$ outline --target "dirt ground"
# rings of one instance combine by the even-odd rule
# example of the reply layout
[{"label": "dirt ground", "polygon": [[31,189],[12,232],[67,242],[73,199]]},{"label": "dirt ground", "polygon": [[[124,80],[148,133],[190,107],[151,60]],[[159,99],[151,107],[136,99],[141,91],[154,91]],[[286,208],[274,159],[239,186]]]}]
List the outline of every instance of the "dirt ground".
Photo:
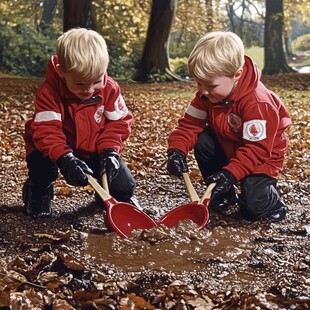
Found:
[{"label": "dirt ground", "polygon": [[[22,136],[24,123],[31,115],[34,94],[40,82],[36,80],[0,79],[1,148],[0,219],[0,309],[197,309],[310,309],[310,232],[309,195],[309,117],[306,104],[309,99],[309,75],[299,75],[294,77],[284,76],[265,80],[270,87],[278,90],[288,104],[296,127],[289,132],[292,143],[287,162],[288,167],[280,177],[279,192],[289,206],[289,212],[286,219],[279,223],[271,223],[267,221],[249,222],[241,218],[236,207],[226,216],[210,212],[210,220],[207,227],[200,232],[192,222],[184,222],[172,230],[161,226],[143,231],[134,231],[126,240],[107,229],[104,204],[94,202],[94,193],[90,187],[76,188],[67,185],[61,177],[55,182],[54,214],[52,218],[35,220],[25,216],[22,210],[21,188],[27,174]],[[156,220],[173,207],[190,202],[183,182],[168,176],[165,170],[165,153],[167,133],[175,126],[177,118],[182,114],[194,90],[193,85],[189,83],[153,84],[145,85],[121,83],[126,102],[136,117],[132,135],[126,144],[123,155],[137,180],[136,197],[147,214]],[[205,189],[194,161],[190,155],[189,162],[193,184],[201,197]],[[286,88],[281,87],[284,78]]]}]

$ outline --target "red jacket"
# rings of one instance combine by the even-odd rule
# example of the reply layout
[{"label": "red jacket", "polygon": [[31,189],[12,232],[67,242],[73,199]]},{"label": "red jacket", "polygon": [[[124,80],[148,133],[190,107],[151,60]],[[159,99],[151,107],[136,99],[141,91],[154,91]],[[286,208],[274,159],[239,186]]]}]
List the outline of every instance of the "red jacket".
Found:
[{"label": "red jacket", "polygon": [[57,56],[52,56],[47,68],[46,79],[37,92],[35,102],[35,112],[32,118],[26,124],[24,137],[26,144],[26,149],[27,155],[36,149],[55,161],[62,155],[72,151],[76,154],[87,158],[97,153],[98,155],[105,148],[112,148],[119,153],[123,145],[123,141],[127,139],[131,132],[131,125],[133,121],[133,117],[127,108],[120,92],[120,87],[114,80],[105,75],[105,86],[100,92],[90,99],[83,102],[72,94],[67,88],[63,79],[60,78],[55,69],[55,65],[58,63]]},{"label": "red jacket", "polygon": [[204,96],[198,92],[190,104],[184,116],[179,120],[178,125],[171,133],[168,140],[168,149],[176,148],[181,150],[186,154],[193,148],[199,135],[207,124],[214,131],[229,161],[224,168],[232,173],[237,181],[251,174],[265,174],[274,178],[283,168],[284,156],[287,150],[288,142],[285,130],[291,123],[289,114],[281,100],[272,92],[267,89],[260,81],[261,73],[250,58],[246,56],[242,75],[233,94],[225,99],[226,105],[214,105]]}]

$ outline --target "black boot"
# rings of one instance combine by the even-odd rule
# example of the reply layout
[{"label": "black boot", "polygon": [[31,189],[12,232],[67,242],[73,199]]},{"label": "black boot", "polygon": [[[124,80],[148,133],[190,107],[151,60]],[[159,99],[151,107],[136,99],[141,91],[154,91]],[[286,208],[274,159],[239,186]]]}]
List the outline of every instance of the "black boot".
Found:
[{"label": "black boot", "polygon": [[265,217],[272,222],[277,222],[282,220],[285,219],[288,208],[284,203],[283,201],[279,199],[277,203],[275,205],[272,210],[269,211]]},{"label": "black boot", "polygon": [[251,214],[247,211],[243,203],[241,198],[239,201],[239,205],[240,211],[243,217],[247,220],[251,221],[255,221],[259,219],[259,218],[263,218],[268,220],[272,222],[278,222],[284,219],[285,219],[288,208],[280,199],[278,201],[274,206],[268,213],[263,216],[258,217]]},{"label": "black boot", "polygon": [[235,186],[232,186],[231,188],[226,194],[216,197],[210,201],[209,206],[214,212],[225,214],[229,210],[231,206],[235,205],[239,200],[238,195],[237,195]]},{"label": "black boot", "polygon": [[35,218],[40,217],[46,216],[50,216],[52,212],[53,185],[51,184],[44,188],[40,188],[32,183],[32,181],[28,178],[24,184],[23,189],[23,194],[24,210],[26,215],[29,215]]}]

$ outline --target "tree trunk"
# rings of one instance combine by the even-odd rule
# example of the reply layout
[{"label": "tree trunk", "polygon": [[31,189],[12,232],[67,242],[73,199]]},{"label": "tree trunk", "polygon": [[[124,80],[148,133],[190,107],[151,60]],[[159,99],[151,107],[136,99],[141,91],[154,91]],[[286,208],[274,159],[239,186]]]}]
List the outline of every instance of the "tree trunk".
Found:
[{"label": "tree trunk", "polygon": [[207,32],[211,32],[213,29],[213,0],[205,0],[206,9],[207,15],[207,24],[206,26]]},{"label": "tree trunk", "polygon": [[180,79],[178,76],[171,72],[169,62],[169,42],[170,32],[176,12],[177,0],[153,0],[150,19],[148,27],[147,35],[142,58],[136,73],[133,79],[141,82],[156,81],[160,82],[161,81],[175,80]]},{"label": "tree trunk", "polygon": [[291,40],[289,36],[285,36],[284,38],[285,46],[285,50],[287,55],[291,60],[294,56],[291,45]]},{"label": "tree trunk", "polygon": [[92,16],[92,0],[63,0],[64,20],[63,28],[64,32],[72,28],[80,27],[94,29],[94,24]]},{"label": "tree trunk", "polygon": [[233,3],[229,1],[230,2],[226,3],[226,8],[229,20],[230,20],[230,31],[236,33],[237,33],[236,27],[235,24],[235,20],[237,19],[234,11],[233,4]]},{"label": "tree trunk", "polygon": [[55,9],[57,4],[57,0],[44,0],[43,7],[43,11],[42,18],[39,24],[38,29],[38,30],[44,34],[49,34],[51,28],[53,16],[54,16]]},{"label": "tree trunk", "polygon": [[264,65],[263,74],[273,74],[284,73],[297,72],[288,66],[285,56],[284,52],[283,43],[283,0],[265,0],[266,10],[265,22],[264,43],[265,45],[264,50],[264,54],[265,58]]}]

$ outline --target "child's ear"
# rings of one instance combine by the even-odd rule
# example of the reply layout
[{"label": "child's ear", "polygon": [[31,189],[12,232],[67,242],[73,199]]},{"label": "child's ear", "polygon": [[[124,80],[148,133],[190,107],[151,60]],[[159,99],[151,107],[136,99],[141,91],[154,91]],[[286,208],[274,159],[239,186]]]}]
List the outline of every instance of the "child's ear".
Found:
[{"label": "child's ear", "polygon": [[61,78],[64,78],[65,76],[65,74],[60,67],[60,66],[58,63],[55,67],[56,71]]},{"label": "child's ear", "polygon": [[234,78],[237,82],[239,80],[242,74],[243,70],[243,68],[241,68],[237,70],[234,76]]}]

